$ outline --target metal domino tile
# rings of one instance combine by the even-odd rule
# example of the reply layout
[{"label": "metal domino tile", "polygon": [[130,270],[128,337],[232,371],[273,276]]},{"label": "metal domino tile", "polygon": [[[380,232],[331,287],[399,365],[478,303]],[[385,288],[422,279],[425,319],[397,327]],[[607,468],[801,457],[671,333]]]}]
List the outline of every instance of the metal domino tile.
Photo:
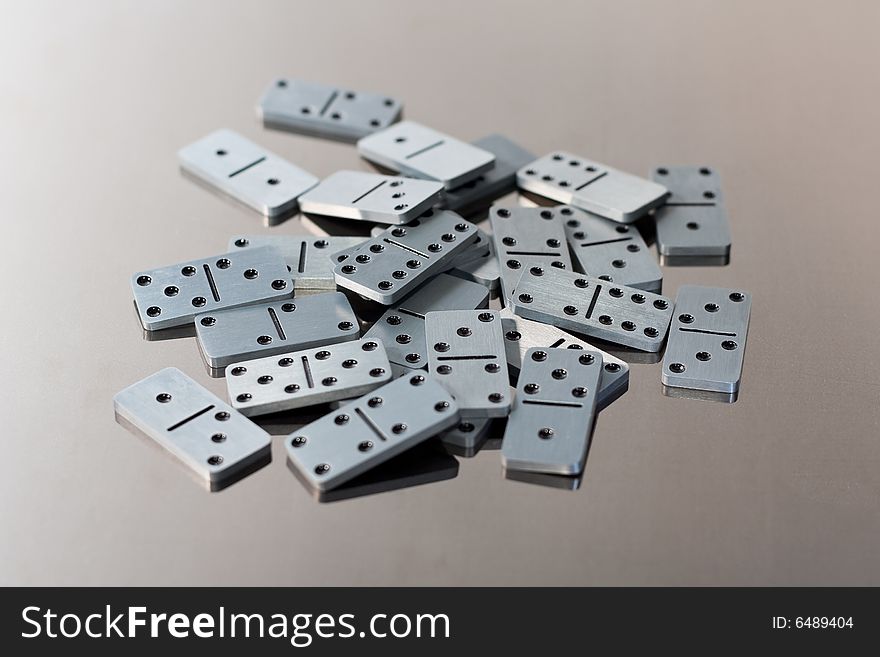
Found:
[{"label": "metal domino tile", "polygon": [[298,197],[319,183],[316,177],[230,130],[222,129],[214,132],[182,149],[178,153],[179,163],[185,172],[266,216],[274,217],[296,211]]},{"label": "metal domino tile", "polygon": [[599,215],[606,218],[623,223],[631,223],[661,204],[669,191],[662,185],[567,152],[556,151],[521,168],[517,174],[517,184],[522,189]]},{"label": "metal domino tile", "polygon": [[390,365],[382,342],[364,339],[356,341],[327,345],[314,349],[289,352],[270,357],[233,363],[226,367],[227,390],[231,405],[247,416],[254,416],[358,397],[388,382],[392,377]]},{"label": "metal domino tile", "polygon": [[487,310],[430,311],[425,317],[425,330],[429,361],[429,370],[454,396],[458,404],[463,418],[503,417],[509,412],[510,404],[506,356],[500,316],[497,311]]},{"label": "metal domino tile", "polygon": [[580,271],[593,277],[653,292],[659,292],[662,288],[662,273],[653,254],[648,248],[638,230],[633,226],[623,225],[575,208],[565,206],[557,209],[563,220],[565,232],[575,263]]},{"label": "metal domino tile", "polygon": [[271,440],[268,434],[248,420],[237,411],[175,368],[166,368],[119,392],[113,399],[117,421],[156,442],[179,460],[207,485],[213,488],[260,464],[265,464],[270,456]]},{"label": "metal domino tile", "polygon": [[240,253],[227,253],[203,259],[184,262],[156,269],[137,272],[131,277],[131,288],[142,326],[147,331],[185,326],[192,323],[197,314],[207,311],[213,312],[273,300],[289,298],[293,293],[286,265],[280,252],[269,246]]},{"label": "metal domino tile", "polygon": [[439,182],[357,171],[339,171],[332,174],[299,199],[300,207],[303,212],[354,220],[393,224],[407,223],[421,215],[442,199],[444,187]]},{"label": "metal domino tile", "polygon": [[551,268],[571,270],[571,261],[562,222],[563,216],[554,208],[493,207],[490,213],[493,241],[498,260],[505,305],[509,305],[511,296],[524,271],[540,271]]},{"label": "metal domino tile", "polygon": [[657,167],[652,173],[652,179],[665,185],[670,189],[670,195],[665,204],[654,212],[658,249],[663,265],[690,264],[728,264],[731,245],[730,230],[722,194],[720,177],[716,171],[707,167],[686,166],[670,167]]},{"label": "metal domino tile", "polygon": [[494,166],[495,156],[487,151],[411,121],[404,121],[359,140],[357,146],[361,155],[372,162],[397,172],[415,177],[442,182],[446,189],[454,189],[476,178]]},{"label": "metal domino tile", "polygon": [[584,335],[648,352],[658,352],[662,347],[673,312],[673,304],[670,299],[648,292],[553,268],[539,272],[529,270],[522,275],[512,302],[513,312],[518,316],[552,325]]},{"label": "metal domino tile", "polygon": [[502,447],[502,462],[506,469],[565,475],[578,475],[583,471],[592,430],[603,363],[599,352],[533,348],[528,350],[525,357],[515,400],[505,431]]},{"label": "metal domino tile", "polygon": [[320,490],[332,489],[419,443],[457,424],[460,418],[458,405],[446,389],[432,377],[424,373],[414,373],[394,380],[291,434],[285,441],[288,457],[298,476],[311,487]]},{"label": "metal domino tile", "polygon": [[359,247],[353,255],[336,266],[335,271],[337,285],[385,305],[393,304],[434,275],[449,268],[457,255],[474,243],[478,236],[475,226],[455,213],[444,211],[415,221],[406,226],[391,227]]},{"label": "metal domino tile", "polygon": [[671,387],[733,394],[739,390],[751,308],[751,295],[744,290],[687,285],[679,288],[676,300],[675,316],[670,327],[670,334],[663,361],[662,384]]},{"label": "metal domino tile", "polygon": [[353,143],[364,136],[387,127],[398,120],[402,112],[402,104],[390,96],[338,88],[334,86],[285,77],[272,80],[258,102],[257,111],[265,127]]},{"label": "metal domino tile", "polygon": [[338,291],[307,296],[289,301],[259,305],[201,315],[195,319],[198,342],[205,363],[211,369],[224,368],[232,362],[359,339],[358,321],[345,295]]},{"label": "metal domino tile", "polygon": [[[486,262],[486,258],[494,253],[491,237],[478,227],[477,232],[478,236],[471,246],[464,250],[451,262],[449,272],[459,272],[461,278],[482,282],[471,277],[466,274],[477,269]],[[379,226],[373,228],[370,233],[374,238],[387,230],[387,226]],[[357,248],[344,250],[337,255],[347,257],[357,252]],[[421,216],[427,218],[440,211],[430,210]]]}]

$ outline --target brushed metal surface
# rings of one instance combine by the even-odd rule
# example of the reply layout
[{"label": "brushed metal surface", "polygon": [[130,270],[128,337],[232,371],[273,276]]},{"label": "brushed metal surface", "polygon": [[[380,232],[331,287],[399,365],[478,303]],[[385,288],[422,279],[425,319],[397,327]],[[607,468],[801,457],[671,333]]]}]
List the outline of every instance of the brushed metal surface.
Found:
[{"label": "brushed metal surface", "polygon": [[606,352],[583,340],[579,339],[556,327],[516,316],[508,309],[504,309],[500,312],[505,341],[506,355],[511,382],[516,385],[526,353],[530,348],[586,350],[601,353],[603,360],[603,368],[597,398],[597,410],[602,410],[624,394],[629,386],[630,366],[623,360]]},{"label": "brushed metal surface", "polygon": [[177,368],[168,367],[120,391],[113,398],[117,421],[154,441],[185,465],[209,488],[219,487],[250,467],[268,459],[271,454],[271,441],[269,435],[230,406],[191,379]]},{"label": "brushed metal surface", "polygon": [[[663,166],[652,169],[652,179],[668,187],[670,194],[664,205],[654,211],[658,251],[663,265],[681,265],[690,263],[689,258],[697,265],[716,264],[728,264],[730,255],[731,243],[730,230],[721,187],[720,177],[714,168],[702,166]],[[715,262],[708,262],[707,258],[716,258]]]},{"label": "brushed metal surface", "polygon": [[494,166],[495,157],[492,153],[412,121],[403,121],[384,130],[360,139],[357,144],[358,152],[365,158],[390,170],[415,177],[442,182],[446,189],[454,189],[478,177]]},{"label": "brushed metal surface", "polygon": [[551,208],[493,207],[490,212],[493,242],[499,265],[502,292],[505,305],[509,306],[517,284],[524,271],[540,271],[551,268],[571,270],[571,261],[563,225],[563,215]]},{"label": "brushed metal surface", "polygon": [[283,215],[296,209],[298,197],[319,183],[316,177],[230,130],[220,129],[178,151],[180,166],[187,173],[268,217]]},{"label": "brushed metal surface", "polygon": [[275,248],[284,258],[295,290],[336,290],[336,285],[333,271],[336,263],[332,256],[338,251],[361,244],[366,239],[362,237],[335,236],[313,239],[297,235],[235,235],[229,239],[228,251],[242,250],[267,246]]},{"label": "brushed metal surface", "polygon": [[472,145],[488,152],[495,156],[495,166],[474,179],[457,188],[448,190],[442,202],[442,207],[468,215],[482,210],[488,207],[497,199],[515,189],[516,185],[516,171],[535,159],[535,155],[503,135],[492,134],[471,142]]},{"label": "brushed metal surface", "polygon": [[443,186],[439,182],[357,171],[342,170],[331,174],[299,199],[300,207],[303,212],[347,219],[392,224],[407,223],[421,215],[443,198]]},{"label": "brushed metal surface", "polygon": [[643,351],[657,352],[662,348],[673,310],[672,300],[662,296],[551,267],[545,270],[529,270],[523,273],[512,300],[512,310],[516,315]]},{"label": "brushed metal surface", "polygon": [[602,356],[599,352],[533,348],[526,352],[514,403],[505,431],[502,447],[502,465],[507,470],[519,470],[564,475],[578,475],[583,471],[592,432],[597,399],[597,392],[603,369]]},{"label": "brushed metal surface", "polygon": [[676,305],[662,367],[662,384],[671,387],[733,394],[739,390],[752,302],[751,296],[746,290],[687,285],[679,287],[676,299]]},{"label": "brushed metal surface", "polygon": [[608,219],[624,223],[631,223],[662,203],[668,192],[664,186],[567,152],[556,151],[524,166],[517,172],[517,184],[522,189],[599,215]]},{"label": "brushed metal surface", "polygon": [[285,438],[287,454],[299,478],[313,489],[330,490],[456,424],[459,419],[458,406],[446,389],[427,373],[414,373],[409,376],[396,379],[318,420],[301,428]]},{"label": "brushed metal surface", "polygon": [[[880,307],[870,296],[877,276],[876,164],[880,3],[640,2],[561,1],[556,9],[509,10],[510,3],[272,2],[260,9],[245,3],[126,3],[123,9],[87,1],[12,3],[0,24],[6,73],[0,106],[2,253],[3,354],[4,446],[0,492],[4,500],[0,582],[12,586],[777,586],[879,585],[880,461],[880,349],[875,349]],[[740,396],[734,405],[709,404],[660,395],[660,363],[632,365],[630,390],[599,416],[580,491],[554,490],[500,478],[497,422],[481,452],[453,480],[324,505],[315,504],[287,470],[280,438],[272,464],[219,495],[207,495],[157,449],[147,449],[115,423],[110,406],[115,392],[165,366],[176,366],[223,399],[226,382],[207,377],[192,340],[144,341],[133,313],[128,277],[136,270],[218,253],[232,234],[308,234],[298,218],[265,232],[255,212],[216,200],[178,174],[175,149],[223,124],[321,177],[339,169],[369,169],[351,146],[261,128],[252,105],[274,74],[290,70],[291,75],[396,95],[413,118],[467,141],[496,130],[541,155],[557,145],[647,177],[654,165],[705,162],[720,172],[736,250],[728,267],[664,267],[664,288],[672,298],[681,284],[745,288],[754,296]],[[56,321],[47,319],[47,292],[59,290],[59,275],[68,294],[51,295]]]},{"label": "brushed metal surface", "polygon": [[211,370],[223,368],[235,361],[267,356],[358,339],[359,335],[358,321],[345,295],[339,292],[327,292],[286,301],[263,304],[224,311],[207,313],[197,316],[195,323],[199,348],[206,366]]},{"label": "brushed metal surface", "polygon": [[440,274],[415,290],[396,306],[387,310],[364,335],[365,338],[380,340],[384,344],[391,363],[406,368],[427,368],[428,360],[425,336],[425,314],[432,310],[469,310],[488,307],[488,292],[484,286],[447,274]]},{"label": "brushed metal surface", "polygon": [[398,100],[386,95],[344,89],[330,85],[287,77],[273,79],[257,103],[257,114],[265,127],[318,137],[353,143],[362,137],[389,126],[400,118],[402,106]]},{"label": "brushed metal surface", "polygon": [[506,416],[510,409],[510,400],[506,357],[500,317],[497,311],[485,310],[449,310],[428,312],[425,316],[425,332],[428,352],[429,370],[455,397],[463,418],[492,418]]},{"label": "brushed metal surface", "polygon": [[207,311],[213,312],[267,301],[288,298],[293,295],[293,287],[289,281],[289,274],[281,253],[270,246],[239,253],[227,253],[203,259],[183,262],[151,270],[142,270],[131,276],[131,289],[140,322],[147,332],[190,325],[197,314]]},{"label": "brushed metal surface", "polygon": [[358,340],[280,354],[275,356],[232,363],[226,367],[227,392],[231,405],[245,415],[254,416],[358,397],[387,382],[393,377],[383,344],[374,340]]},{"label": "brushed metal surface", "polygon": [[663,276],[653,252],[649,250],[637,227],[620,224],[576,208],[566,206],[558,209],[564,221],[566,237],[578,270],[593,277],[656,293],[661,292]]},{"label": "brushed metal surface", "polygon": [[448,269],[456,256],[475,242],[477,235],[476,227],[453,212],[441,211],[421,218],[405,226],[392,227],[358,247],[354,256],[336,265],[335,274],[337,285],[385,305],[392,305],[431,277]]}]

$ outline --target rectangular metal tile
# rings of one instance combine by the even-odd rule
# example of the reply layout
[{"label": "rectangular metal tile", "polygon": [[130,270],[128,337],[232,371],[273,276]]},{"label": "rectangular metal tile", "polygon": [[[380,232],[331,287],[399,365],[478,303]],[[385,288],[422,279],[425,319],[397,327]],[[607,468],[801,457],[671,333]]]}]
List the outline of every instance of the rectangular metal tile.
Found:
[{"label": "rectangular metal tile", "polygon": [[286,353],[274,356],[232,363],[226,369],[227,392],[232,406],[247,416],[254,416],[358,397],[390,381],[392,374],[384,347],[380,341],[364,339]]},{"label": "rectangular metal tile", "polygon": [[229,129],[220,129],[180,150],[178,156],[182,170],[266,216],[272,217],[296,211],[298,197],[319,183],[317,178]]},{"label": "rectangular metal tile", "polygon": [[739,391],[751,308],[751,295],[744,290],[686,285],[679,288],[676,300],[675,316],[670,327],[670,334],[663,361],[662,382],[669,387],[727,393]]},{"label": "rectangular metal tile", "polygon": [[649,250],[637,227],[620,224],[569,206],[557,208],[563,219],[566,235],[577,269],[592,277],[657,293],[661,292],[663,276],[653,252]]},{"label": "rectangular metal tile", "polygon": [[230,406],[177,369],[170,366],[115,394],[114,407],[117,421],[135,432],[153,440],[179,460],[209,487],[216,488],[271,457],[271,440],[269,435]]},{"label": "rectangular metal tile", "polygon": [[670,195],[665,204],[654,212],[657,235],[657,244],[663,265],[696,264],[700,265],[713,264],[724,265],[729,262],[731,243],[730,231],[722,194],[720,177],[716,171],[707,167],[688,166],[666,167],[656,167],[652,173],[652,179],[669,187]]},{"label": "rectangular metal tile", "polygon": [[517,184],[522,189],[599,215],[606,218],[623,223],[631,223],[662,203],[668,192],[664,186],[567,152],[556,151],[524,166],[517,172]]},{"label": "rectangular metal tile", "polygon": [[510,299],[523,272],[533,270],[537,271],[552,268],[571,270],[571,261],[562,220],[563,216],[554,208],[493,207],[490,212],[493,242],[499,264],[502,292],[506,306],[510,305]]},{"label": "rectangular metal tile", "polygon": [[285,439],[288,456],[299,477],[311,487],[320,490],[332,489],[404,451],[458,423],[460,417],[458,406],[450,394],[432,377],[424,373],[414,373],[394,380],[293,433]]},{"label": "rectangular metal tile", "polygon": [[358,321],[345,295],[339,292],[328,292],[307,296],[289,301],[264,304],[220,312],[213,312],[198,316],[195,323],[199,347],[208,369],[221,369],[234,362],[359,339]]},{"label": "rectangular metal tile", "polygon": [[462,418],[503,417],[509,412],[510,406],[506,357],[500,317],[497,311],[488,310],[429,311],[425,316],[425,329],[430,372],[452,393],[458,403]]},{"label": "rectangular metal tile", "polygon": [[661,348],[667,332],[673,309],[673,303],[666,297],[550,267],[539,275],[528,270],[523,274],[512,301],[513,312],[518,316],[549,324],[584,335],[649,352],[658,352]]},{"label": "rectangular metal tile", "polygon": [[528,350],[524,359],[515,401],[505,431],[502,447],[502,464],[507,469],[565,475],[577,475],[583,472],[594,422],[598,388],[603,366],[602,356],[598,352],[551,349],[546,350],[533,348]]},{"label": "rectangular metal tile", "polygon": [[448,269],[457,256],[476,241],[478,234],[475,226],[455,213],[442,211],[419,219],[407,226],[390,227],[380,234],[358,247],[354,255],[337,264],[335,271],[337,285],[385,305],[392,305],[431,277]]},{"label": "rectangular metal tile", "polygon": [[454,189],[476,178],[494,166],[495,156],[487,151],[412,121],[404,121],[359,140],[357,146],[362,157],[390,170],[418,178],[442,182],[446,189]]},{"label": "rectangular metal tile", "polygon": [[269,246],[240,253],[227,253],[199,260],[188,261],[156,269],[139,271],[131,277],[131,287],[140,321],[146,331],[185,326],[192,323],[197,314],[208,311],[212,312],[266,301],[289,298],[293,295],[293,287],[289,281],[289,274],[281,253]]},{"label": "rectangular metal tile", "polygon": [[347,89],[334,86],[286,77],[279,77],[271,81],[258,102],[257,112],[265,127],[352,143],[369,134],[387,127],[399,120],[402,112],[402,104],[390,96]]},{"label": "rectangular metal tile", "polygon": [[320,184],[302,196],[299,201],[302,212],[354,220],[376,222],[386,224],[403,224],[417,218],[441,200],[443,196],[443,186],[439,182],[394,176],[388,176],[367,172],[342,170],[332,174],[320,182]]}]

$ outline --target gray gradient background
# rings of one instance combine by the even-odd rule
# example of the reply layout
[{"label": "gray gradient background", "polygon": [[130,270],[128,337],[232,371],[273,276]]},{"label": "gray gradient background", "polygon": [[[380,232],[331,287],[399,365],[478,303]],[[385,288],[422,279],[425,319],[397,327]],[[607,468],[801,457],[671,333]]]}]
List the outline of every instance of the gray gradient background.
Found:
[{"label": "gray gradient background", "polygon": [[[880,366],[877,243],[877,123],[880,4],[866,2],[714,2],[207,2],[4,3],[0,28],[0,170],[3,457],[0,463],[0,584],[353,584],[880,584]],[[114,422],[111,399],[114,392],[164,366],[175,365],[222,394],[223,381],[207,379],[193,340],[145,343],[134,319],[127,280],[133,271],[223,251],[230,234],[263,231],[259,216],[223,202],[179,175],[175,150],[220,126],[237,130],[322,177],[340,168],[368,168],[347,145],[262,130],[255,119],[254,102],[269,79],[279,73],[391,94],[404,100],[406,116],[468,140],[498,130],[539,154],[561,147],[639,174],[660,163],[708,163],[721,171],[734,236],[733,263],[725,268],[665,268],[665,293],[685,283],[744,287],[755,294],[742,393],[736,405],[670,399],[661,395],[659,365],[634,365],[629,393],[600,416],[582,489],[573,493],[503,480],[497,451],[462,461],[459,477],[446,482],[328,505],[317,505],[286,468],[279,438],[272,465],[217,495],[200,490],[167,456],[131,436]],[[279,233],[302,231],[296,219],[274,230]]]}]

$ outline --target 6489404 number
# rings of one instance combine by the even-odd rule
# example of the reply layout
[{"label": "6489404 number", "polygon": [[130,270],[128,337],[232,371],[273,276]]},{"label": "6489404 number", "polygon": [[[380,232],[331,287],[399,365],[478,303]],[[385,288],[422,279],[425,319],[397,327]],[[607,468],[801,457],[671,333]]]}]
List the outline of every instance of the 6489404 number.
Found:
[{"label": "6489404 number", "polygon": [[797,617],[794,622],[795,628],[800,629],[804,628],[813,629],[849,629],[853,628],[853,621],[852,617],[825,617],[814,616],[810,617]]}]

